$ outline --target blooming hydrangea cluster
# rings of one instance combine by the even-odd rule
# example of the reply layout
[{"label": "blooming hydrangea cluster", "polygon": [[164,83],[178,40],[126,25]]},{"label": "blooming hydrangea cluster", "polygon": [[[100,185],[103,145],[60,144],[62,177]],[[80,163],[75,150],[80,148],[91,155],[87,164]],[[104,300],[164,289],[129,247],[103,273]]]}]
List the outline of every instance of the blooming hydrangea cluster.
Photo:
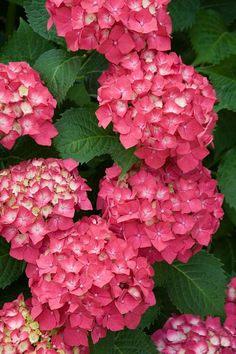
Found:
[{"label": "blooming hydrangea cluster", "polygon": [[39,327],[39,323],[33,320],[21,294],[17,299],[10,303],[6,303],[0,311],[0,352],[4,354],[18,354],[22,353],[29,354],[54,354],[58,353],[63,354],[82,354],[80,353],[88,354],[87,348],[73,348],[63,343],[62,335],[57,330],[53,332],[40,331]]},{"label": "blooming hydrangea cluster", "polygon": [[228,286],[226,292],[227,296],[226,297],[225,307],[226,319],[224,325],[235,337],[236,335],[236,277],[235,277],[231,279],[231,281]]},{"label": "blooming hydrangea cluster", "polygon": [[101,75],[99,81],[101,85],[98,91],[98,98],[100,106],[96,113],[100,125],[105,129],[111,121],[114,130],[120,134],[120,140],[126,149],[136,145],[136,154],[139,158],[144,159],[146,164],[157,169],[164,165],[168,157],[176,157],[178,165],[183,172],[188,172],[196,168],[199,163],[208,153],[207,147],[213,140],[212,131],[217,120],[217,116],[213,109],[216,99],[215,92],[208,79],[197,73],[192,66],[188,66],[182,63],[181,59],[173,52],[169,54],[145,49],[141,54],[133,53],[122,58],[121,65],[110,65],[109,69]]},{"label": "blooming hydrangea cluster", "polygon": [[11,255],[18,259],[23,259],[28,262],[34,262],[37,257],[42,240],[48,232],[70,228],[73,224],[73,218],[75,211],[80,209],[85,210],[93,209],[86,193],[90,189],[83,178],[79,177],[76,161],[69,159],[67,160],[51,159],[37,159],[30,161],[25,161],[8,169],[0,171],[0,228],[1,234],[9,243],[11,240]]},{"label": "blooming hydrangea cluster", "polygon": [[116,165],[106,170],[106,175],[101,181],[97,204],[98,208],[103,211],[103,218],[107,219],[111,229],[116,231],[121,237],[131,241],[136,248],[142,248],[151,261],[164,260],[170,263],[177,258],[185,263],[194,253],[210,243],[213,234],[219,226],[219,219],[224,215],[221,207],[224,197],[216,191],[216,181],[211,179],[210,171],[200,165],[197,169],[191,172],[184,174],[172,160],[165,167],[155,170],[145,165],[131,169],[124,179],[118,179],[122,170]]},{"label": "blooming hydrangea cluster", "polygon": [[236,338],[231,335],[221,324],[219,318],[208,317],[204,322],[200,317],[192,315],[180,315],[169,319],[161,330],[157,330],[153,335],[152,338],[156,346],[159,353],[168,354],[182,353],[189,354],[234,354],[236,351]]},{"label": "blooming hydrangea cluster", "polygon": [[88,331],[92,332],[92,338],[94,342],[105,336],[107,328],[113,331],[120,331],[126,326],[132,329],[136,328],[142,315],[148,307],[155,304],[155,298],[152,291],[154,283],[152,277],[154,273],[146,258],[140,256],[129,241],[122,240],[109,230],[105,220],[97,216],[83,217],[71,230],[53,232],[45,241],[40,255],[36,261],[36,265],[28,264],[26,272],[33,297],[32,302],[32,315],[40,324],[41,330],[50,330],[64,325],[63,335],[65,343],[76,346],[81,345],[87,346]]},{"label": "blooming hydrangea cluster", "polygon": [[52,119],[56,105],[56,101],[48,90],[43,84],[38,73],[25,62],[12,62],[7,65],[0,63],[0,142],[5,148],[10,149],[14,146],[15,142],[20,136],[29,135],[35,140],[37,144],[51,146],[51,139],[57,135],[57,131],[52,124]]},{"label": "blooming hydrangea cluster", "polygon": [[140,51],[146,47],[162,51],[170,50],[170,34],[172,29],[171,20],[167,11],[167,6],[170,0],[91,0],[87,1],[81,0],[46,0],[46,7],[50,15],[48,25],[48,29],[54,24],[56,27],[58,35],[64,37],[70,50],[75,51],[79,49],[84,49],[88,50],[95,49],[104,54],[108,60],[118,64],[122,57],[134,50]]}]

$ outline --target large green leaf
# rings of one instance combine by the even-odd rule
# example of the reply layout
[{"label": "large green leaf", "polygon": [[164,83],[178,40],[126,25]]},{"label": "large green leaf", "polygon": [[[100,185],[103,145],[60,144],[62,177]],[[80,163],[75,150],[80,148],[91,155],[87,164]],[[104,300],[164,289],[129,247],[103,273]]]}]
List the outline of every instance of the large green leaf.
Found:
[{"label": "large green leaf", "polygon": [[80,59],[78,55],[73,56],[65,51],[61,49],[52,49],[42,54],[35,63],[34,68],[40,73],[48,88],[53,94],[56,99],[60,104],[64,99],[69,89],[75,81],[79,71],[80,65]]},{"label": "large green leaf", "polygon": [[171,266],[165,263],[161,263],[156,266],[156,278],[160,273],[160,277],[165,279],[165,286],[168,292],[170,299],[180,312],[185,313],[190,313],[202,316],[210,315],[215,316],[223,316],[224,312],[224,305],[226,278],[222,266],[219,260],[212,255],[202,251],[193,257],[185,264],[178,262],[174,262]]},{"label": "large green leaf", "polygon": [[212,69],[208,68],[200,67],[198,71],[208,76],[216,91],[218,97],[220,101],[216,108],[218,111],[224,109],[232,110],[232,111],[236,112],[236,77],[232,76],[231,77],[227,74],[223,74],[219,72],[217,72],[213,67]]},{"label": "large green leaf", "polygon": [[213,0],[215,1],[209,0],[201,0],[201,7],[205,9],[212,9],[219,12],[224,18],[224,20],[227,22],[225,23],[230,23],[236,19],[236,1],[234,0]]},{"label": "large green leaf", "polygon": [[124,173],[130,168],[132,164],[136,162],[137,158],[133,154],[133,149],[125,150],[122,146],[119,141],[118,135],[113,132],[110,128],[106,129],[99,128],[97,119],[95,115],[95,107],[75,108],[68,110],[62,114],[62,118],[55,124],[60,134],[54,139],[55,145],[62,158],[66,158],[70,157],[82,163],[90,161],[95,157],[105,154],[110,154],[113,158],[122,168]]},{"label": "large green leaf", "polygon": [[232,147],[236,144],[236,133],[235,135],[236,127],[236,113],[227,110],[223,110],[219,112],[219,118],[216,127],[214,131],[214,147],[215,157],[218,158],[223,152]]},{"label": "large green leaf", "polygon": [[236,54],[236,32],[229,32],[225,24],[223,19],[220,14],[214,11],[210,10],[203,10],[198,13],[190,34],[193,47],[197,55],[197,56],[193,64],[197,65],[205,63],[209,63],[216,64],[223,60],[231,55]]},{"label": "large green leaf", "polygon": [[143,330],[146,329],[150,329],[150,328],[154,323],[157,319],[160,313],[160,306],[157,304],[151,307],[143,314],[140,325],[139,324],[139,329]]},{"label": "large green leaf", "polygon": [[57,43],[65,46],[65,42],[64,39],[57,36],[55,28],[52,28],[49,32],[47,29],[47,23],[49,16],[48,14],[45,6],[46,0],[25,0],[25,1],[24,5],[28,20],[33,30],[41,36],[48,40],[51,40]]},{"label": "large green leaf", "polygon": [[38,57],[43,53],[53,48],[52,44],[34,32],[28,24],[21,18],[20,24],[17,30],[3,48],[1,48],[0,59],[1,62],[6,63],[10,61],[25,61],[31,64],[33,64]]},{"label": "large green leaf", "polygon": [[8,244],[6,242],[1,236],[0,238],[0,288],[4,289],[5,287],[9,285],[17,279],[18,279],[21,274],[23,273],[25,267],[25,263],[23,262],[18,261],[11,257],[10,257],[9,253],[10,249]]},{"label": "large green leaf", "polygon": [[191,26],[195,18],[195,16],[200,6],[200,0],[172,0],[168,8],[172,19],[173,31],[181,31]]},{"label": "large green leaf", "polygon": [[229,206],[235,209],[236,209],[236,147],[230,150],[229,150],[221,162],[218,169],[217,177],[219,184],[220,189],[223,194],[224,194],[226,202],[227,202]]},{"label": "large green leaf", "polygon": [[130,331],[126,330],[118,333],[117,334],[111,333],[108,334],[107,337],[99,341],[99,343],[90,347],[90,354],[133,354],[157,354],[156,348],[150,337],[141,331],[140,330]]},{"label": "large green leaf", "polygon": [[225,234],[225,237],[220,239],[215,240],[212,245],[212,251],[217,258],[220,259],[226,272],[230,274],[234,271],[236,271],[236,237],[227,237]]}]

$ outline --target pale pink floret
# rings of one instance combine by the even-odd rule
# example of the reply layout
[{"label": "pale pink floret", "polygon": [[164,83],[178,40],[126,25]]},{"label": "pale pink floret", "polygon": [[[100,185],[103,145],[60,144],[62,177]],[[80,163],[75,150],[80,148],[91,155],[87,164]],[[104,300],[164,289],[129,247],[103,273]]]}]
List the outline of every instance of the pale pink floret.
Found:
[{"label": "pale pink floret", "polygon": [[236,351],[236,340],[221,324],[219,318],[208,317],[205,322],[200,317],[192,315],[181,315],[179,316],[171,317],[165,324],[163,328],[155,332],[152,336],[154,342],[159,353],[166,354],[234,354]]},{"label": "pale pink floret", "polygon": [[139,158],[144,159],[147,165],[157,169],[164,165],[167,158],[176,156],[178,165],[183,172],[188,172],[197,167],[198,163],[209,154],[206,147],[212,142],[213,137],[212,132],[217,120],[217,116],[213,109],[216,99],[215,91],[206,78],[196,72],[193,67],[183,64],[180,58],[174,53],[169,54],[155,51],[145,50],[141,54],[133,53],[123,58],[120,65],[110,65],[109,69],[101,75],[99,81],[101,86],[98,91],[98,98],[100,106],[96,113],[101,127],[106,128],[112,121],[114,130],[120,134],[120,141],[126,149],[136,145],[136,154]]},{"label": "pale pink floret", "polygon": [[52,119],[56,105],[56,101],[41,80],[39,74],[25,62],[10,62],[8,65],[0,64],[0,143],[7,149],[11,149],[14,145],[16,140],[21,136],[28,135],[35,140],[37,144],[51,146],[51,139],[57,135],[57,131],[52,123]]},{"label": "pale pink floret", "polygon": [[176,259],[185,262],[203,247],[209,244],[219,225],[219,221],[223,215],[222,205],[223,196],[216,191],[216,181],[211,179],[210,171],[200,165],[194,171],[184,174],[177,166],[173,159],[162,168],[155,170],[145,165],[139,167],[134,166],[124,178],[120,179],[121,169],[116,165],[106,170],[106,176],[101,180],[97,203],[98,209],[102,209],[103,216],[108,222],[112,230],[116,230],[120,237],[130,240],[135,247],[141,249],[151,262],[162,260],[172,263]]},{"label": "pale pink floret", "polygon": [[235,337],[236,335],[236,277],[232,278],[228,286],[227,285],[225,307],[226,319],[224,325]]},{"label": "pale pink floret", "polygon": [[49,158],[51,159],[38,159],[22,162],[5,170],[0,171],[0,226],[1,234],[9,243],[11,240],[11,255],[18,259],[23,259],[29,262],[34,262],[38,255],[39,249],[41,242],[47,233],[51,231],[62,230],[70,228],[73,224],[73,217],[76,209],[89,210],[93,208],[86,194],[90,189],[83,178],[78,173],[77,164],[73,159],[63,160]]},{"label": "pale pink floret", "polygon": [[9,303],[5,303],[3,307],[0,311],[0,352],[4,354],[18,354],[22,353],[29,354],[54,354],[58,353],[63,354],[70,354],[81,353],[88,354],[88,350],[84,347],[76,348],[72,346],[69,346],[64,343],[62,333],[56,328],[53,332],[47,331],[41,331],[39,328],[39,323],[33,320],[21,294],[17,299]]},{"label": "pale pink floret", "polygon": [[119,63],[123,56],[129,53],[134,49],[138,51],[146,47],[162,51],[170,50],[170,34],[172,29],[171,20],[167,10],[167,6],[170,0],[132,0],[128,1],[122,0],[100,0],[94,1],[72,0],[47,0],[45,5],[50,16],[48,23],[48,29],[54,24],[58,35],[64,37],[70,50],[75,51],[79,49],[84,49],[88,50],[95,49],[100,52],[105,54],[108,60],[115,63]]},{"label": "pale pink floret", "polygon": [[33,297],[32,302],[32,316],[39,321],[41,330],[48,330],[64,325],[64,337],[65,343],[76,345],[88,345],[87,332],[91,332],[93,341],[96,342],[106,334],[106,330],[118,331],[127,327],[133,329],[138,326],[141,316],[147,308],[155,303],[155,298],[152,291],[154,283],[152,279],[153,271],[145,257],[140,257],[129,241],[122,240],[109,230],[105,221],[99,217],[84,218],[75,224],[71,230],[54,232],[44,239],[43,250],[36,261],[36,265],[28,264],[26,272],[29,279],[29,283]]}]

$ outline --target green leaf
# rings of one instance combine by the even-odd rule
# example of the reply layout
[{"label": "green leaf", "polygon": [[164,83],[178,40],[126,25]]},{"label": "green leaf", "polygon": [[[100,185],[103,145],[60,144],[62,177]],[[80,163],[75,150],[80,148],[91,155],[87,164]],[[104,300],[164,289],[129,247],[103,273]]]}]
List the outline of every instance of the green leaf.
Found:
[{"label": "green leaf", "polygon": [[157,319],[160,313],[160,308],[158,304],[156,304],[148,309],[143,315],[139,327],[140,330],[149,329],[154,323]]},{"label": "green leaf", "polygon": [[87,91],[83,81],[78,82],[80,83],[75,83],[69,90],[67,94],[67,99],[68,99],[73,102],[78,106],[80,106],[82,107],[90,104],[91,100],[90,101],[90,97]]},{"label": "green leaf", "polygon": [[23,262],[18,261],[11,257],[10,258],[9,251],[10,249],[8,244],[1,236],[0,239],[0,288],[4,289],[7,286],[19,278],[19,277],[23,272],[25,267],[25,263]]},{"label": "green leaf", "polygon": [[[232,207],[230,207],[225,201],[224,203],[224,210],[226,214],[224,217],[223,221],[225,220],[226,216],[227,215],[229,219],[235,227],[236,225],[236,209]],[[235,233],[235,229],[229,233],[231,234],[231,235]],[[222,225],[222,222],[221,223]],[[230,228],[230,225],[229,226]]]},{"label": "green leaf", "polygon": [[7,0],[10,2],[20,6],[24,6],[24,5],[26,1],[27,0]]},{"label": "green leaf", "polygon": [[225,24],[223,19],[220,14],[214,11],[210,10],[203,10],[198,13],[195,21],[190,33],[192,44],[197,56],[194,62],[194,65],[197,65],[205,63],[209,63],[216,64],[223,60],[231,55],[236,54],[236,32],[229,32]]},{"label": "green leaf", "polygon": [[224,157],[219,166],[217,174],[217,178],[221,192],[223,193],[225,197],[225,201],[229,204],[229,206],[235,209],[236,209],[236,155],[236,147],[232,148],[234,149],[229,150],[225,156]]},{"label": "green leaf", "polygon": [[86,54],[84,55],[83,59],[84,59],[80,69],[79,76],[86,76],[90,74],[96,74],[100,75],[103,71],[107,69],[108,63],[104,55],[97,53],[99,52],[93,51],[92,53]]},{"label": "green leaf", "polygon": [[157,278],[159,273],[162,278],[166,278],[165,286],[168,292],[170,298],[173,303],[181,313],[190,313],[202,316],[210,315],[215,316],[223,316],[224,312],[224,301],[225,295],[226,277],[219,260],[212,255],[203,251],[192,257],[186,264],[175,262],[171,265],[161,263],[157,265]]},{"label": "green leaf", "polygon": [[108,334],[107,337],[99,341],[99,343],[90,347],[90,354],[108,354],[106,353],[113,354],[157,354],[156,348],[150,337],[141,331],[139,330],[131,331],[125,330],[117,334],[111,333]]},{"label": "green leaf", "polygon": [[64,39],[57,36],[55,28],[52,28],[49,32],[47,29],[47,23],[49,16],[46,9],[45,5],[46,1],[44,0],[25,0],[25,2],[24,6],[27,16],[30,25],[34,31],[44,38],[48,40],[51,40],[61,45],[66,46],[65,43]]},{"label": "green leaf", "polygon": [[219,12],[223,17],[226,22],[226,23],[230,24],[232,22],[236,19],[236,1],[234,0],[213,0],[215,1],[209,0],[201,0],[201,8],[208,9],[212,9]]},{"label": "green leaf", "polygon": [[225,234],[225,237],[217,240],[214,240],[212,246],[212,251],[215,256],[219,259],[220,259],[223,265],[224,270],[229,274],[236,270],[236,237],[227,237]]},{"label": "green leaf", "polygon": [[215,71],[212,69],[199,68],[198,71],[208,76],[216,91],[217,95],[217,96],[220,100],[220,103],[216,106],[216,110],[219,111],[223,109],[227,109],[236,112],[236,78],[234,77],[230,77]]},{"label": "green leaf", "polygon": [[62,114],[62,118],[55,124],[60,134],[54,139],[55,145],[62,158],[66,158],[70,157],[82,163],[90,161],[95,157],[105,154],[110,154],[121,167],[125,173],[137,159],[133,154],[133,149],[125,150],[120,144],[118,135],[113,132],[110,128],[106,129],[99,128],[97,119],[95,115],[95,109],[93,105],[92,107],[76,108],[68,110]]},{"label": "green leaf", "polygon": [[53,49],[42,54],[35,63],[34,68],[40,73],[42,78],[45,82],[48,88],[60,104],[63,101],[69,89],[74,83],[78,74],[80,66],[80,58],[77,56],[73,56],[61,49]]},{"label": "green leaf", "polygon": [[236,129],[236,113],[226,110],[224,110],[219,112],[219,118],[216,127],[214,131],[214,147],[215,157],[218,158],[223,152],[232,147],[236,144],[236,137],[235,133]]},{"label": "green leaf", "polygon": [[168,8],[169,9],[172,20],[173,31],[181,31],[190,27],[192,24],[199,9],[200,5],[200,0],[172,0]]},{"label": "green leaf", "polygon": [[43,53],[53,48],[53,45],[49,42],[41,37],[33,31],[29,25],[22,19],[20,19],[20,24],[17,30],[6,44],[1,48],[0,59],[1,62],[6,63],[10,61],[25,61],[31,64],[33,64],[38,57]]}]

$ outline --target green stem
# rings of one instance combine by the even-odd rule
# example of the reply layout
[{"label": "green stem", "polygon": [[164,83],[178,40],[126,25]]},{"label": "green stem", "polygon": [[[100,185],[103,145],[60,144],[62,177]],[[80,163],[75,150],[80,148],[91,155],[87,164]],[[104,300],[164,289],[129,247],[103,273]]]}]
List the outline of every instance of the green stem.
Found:
[{"label": "green stem", "polygon": [[16,13],[17,5],[13,3],[9,3],[8,8],[6,22],[6,36],[9,37],[12,35],[15,28]]}]

